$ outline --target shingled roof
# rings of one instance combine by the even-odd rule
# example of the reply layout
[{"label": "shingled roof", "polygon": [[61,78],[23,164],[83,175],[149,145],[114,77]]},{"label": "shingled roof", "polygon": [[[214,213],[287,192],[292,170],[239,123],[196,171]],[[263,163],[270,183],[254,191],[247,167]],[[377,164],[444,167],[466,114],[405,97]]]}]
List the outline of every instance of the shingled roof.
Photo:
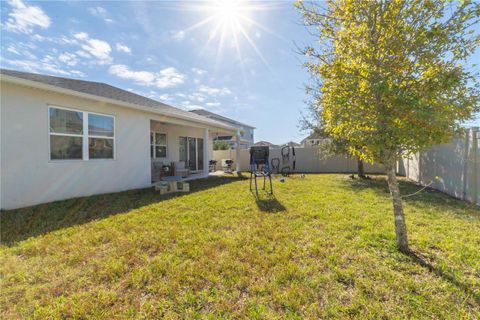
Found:
[{"label": "shingled roof", "polygon": [[189,120],[196,121],[218,127],[229,127],[234,128],[224,123],[174,107],[152,99],[104,83],[60,77],[17,71],[5,69],[0,69],[0,75],[4,75],[21,79],[61,88],[108,99],[154,109],[151,111],[158,111],[164,114]]}]

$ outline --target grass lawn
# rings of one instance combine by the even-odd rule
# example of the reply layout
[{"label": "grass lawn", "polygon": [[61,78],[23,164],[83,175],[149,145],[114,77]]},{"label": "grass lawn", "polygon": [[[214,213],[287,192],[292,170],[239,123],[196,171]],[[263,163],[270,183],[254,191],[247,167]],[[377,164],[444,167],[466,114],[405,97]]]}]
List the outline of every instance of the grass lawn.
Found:
[{"label": "grass lawn", "polygon": [[[1,213],[2,246],[0,255],[1,277],[1,318],[237,318],[432,318],[471,319],[480,318],[480,208],[428,190],[405,200],[408,230],[415,256],[407,256],[396,252],[391,205],[385,180],[381,176],[366,182],[350,180],[345,175],[325,174],[288,178],[285,183],[274,180],[275,198],[262,193],[257,200],[249,191],[248,180],[237,178],[212,178],[191,183],[191,194],[161,196],[150,189],[125,192],[64,201]],[[411,193],[420,188],[402,181],[402,192]]]}]

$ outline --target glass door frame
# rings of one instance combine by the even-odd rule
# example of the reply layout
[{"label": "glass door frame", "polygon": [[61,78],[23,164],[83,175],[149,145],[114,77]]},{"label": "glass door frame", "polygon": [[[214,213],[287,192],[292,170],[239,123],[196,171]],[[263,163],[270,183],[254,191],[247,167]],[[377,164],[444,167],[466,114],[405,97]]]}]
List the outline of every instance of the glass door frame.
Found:
[{"label": "glass door frame", "polygon": [[[205,154],[204,154],[206,146],[205,145],[205,140],[202,138],[183,136],[179,136],[179,161],[185,161],[187,166],[191,171],[195,173],[203,171],[205,167],[204,158],[205,160]],[[190,142],[193,141],[193,145],[195,149],[195,159],[190,159]],[[186,159],[182,159],[181,149],[182,145],[182,139],[185,143],[185,147]],[[193,166],[190,168],[190,162],[193,162]],[[199,143],[201,140],[201,150],[199,148],[200,144]],[[199,153],[199,150],[201,151],[201,156]]]}]

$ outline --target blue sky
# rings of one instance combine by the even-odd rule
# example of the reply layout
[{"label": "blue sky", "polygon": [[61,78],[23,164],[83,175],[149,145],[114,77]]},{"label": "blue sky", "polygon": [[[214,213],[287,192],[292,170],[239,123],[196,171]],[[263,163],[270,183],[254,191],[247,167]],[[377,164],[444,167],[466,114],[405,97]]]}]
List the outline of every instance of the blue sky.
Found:
[{"label": "blue sky", "polygon": [[[257,127],[255,140],[266,140],[276,143],[301,140],[306,134],[298,129],[300,114],[306,107],[303,86],[309,77],[301,66],[301,58],[296,52],[295,42],[300,46],[313,40],[301,24],[298,13],[291,2],[259,2],[242,4],[238,14],[232,14],[228,7],[215,5],[211,2],[141,2],[113,1],[63,2],[51,1],[31,2],[13,0],[1,2],[1,67],[104,82],[186,109],[203,108]],[[478,51],[472,59],[480,60]],[[468,124],[480,125],[480,120]]]}]

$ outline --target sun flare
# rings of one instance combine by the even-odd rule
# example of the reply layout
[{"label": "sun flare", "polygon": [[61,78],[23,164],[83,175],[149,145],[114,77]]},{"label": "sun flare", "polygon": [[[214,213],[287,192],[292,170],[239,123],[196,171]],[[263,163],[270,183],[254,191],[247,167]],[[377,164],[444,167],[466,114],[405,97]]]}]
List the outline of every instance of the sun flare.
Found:
[{"label": "sun flare", "polygon": [[222,36],[235,34],[245,30],[247,22],[250,20],[249,15],[253,8],[244,1],[234,0],[225,0],[221,1],[213,1],[210,7],[210,14],[214,25],[211,31],[211,37],[214,37],[218,35]]},{"label": "sun flare", "polygon": [[[200,12],[207,17],[183,31],[190,32],[197,29],[206,28],[209,35],[204,45],[202,51],[211,46],[214,42],[218,42],[216,60],[218,64],[221,59],[222,53],[226,47],[231,48],[235,51],[243,73],[244,71],[242,49],[245,51],[249,46],[268,69],[270,69],[268,63],[254,41],[258,40],[260,32],[266,32],[278,37],[276,34],[255,20],[255,12],[273,10],[278,7],[278,3],[274,2],[261,2],[242,0],[217,0],[202,3],[201,5],[195,5],[190,7],[190,9]],[[246,44],[247,48],[244,48]]]},{"label": "sun flare", "polygon": [[229,1],[216,1],[215,3],[214,10],[216,17],[220,23],[226,23],[231,22],[235,20],[238,20],[240,14],[241,8],[238,1],[234,1],[233,0]]}]

